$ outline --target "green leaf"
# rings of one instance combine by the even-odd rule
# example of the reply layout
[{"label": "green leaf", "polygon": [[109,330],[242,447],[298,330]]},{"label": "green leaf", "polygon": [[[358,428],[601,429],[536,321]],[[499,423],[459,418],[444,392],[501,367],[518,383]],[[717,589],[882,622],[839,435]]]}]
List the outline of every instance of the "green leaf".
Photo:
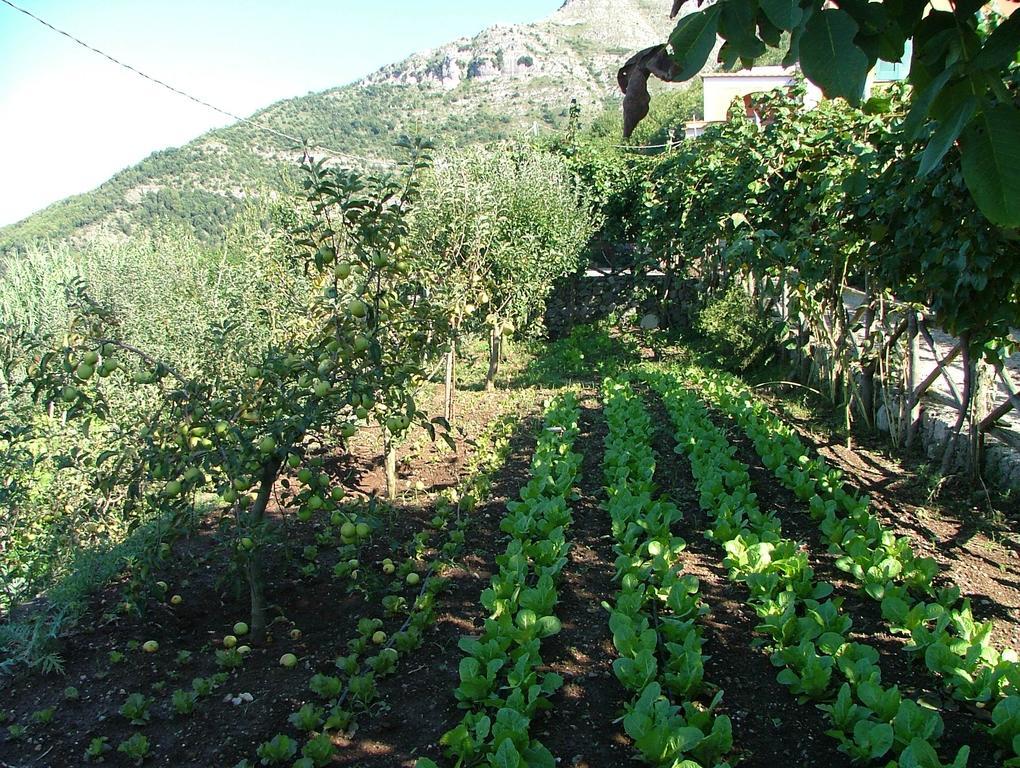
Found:
[{"label": "green leaf", "polygon": [[954,68],[946,68],[912,99],[912,106],[901,127],[907,141],[912,141],[917,138],[934,101],[954,73]]},{"label": "green leaf", "polygon": [[962,101],[953,111],[947,119],[941,121],[921,156],[920,167],[918,173],[919,177],[924,178],[939,164],[949,149],[959,136],[976,111],[977,105],[977,97],[970,96]]},{"label": "green leaf", "polygon": [[1015,11],[998,26],[987,39],[979,52],[971,63],[975,68],[988,69],[998,69],[1011,63],[1017,58],[1020,47],[1020,13]]},{"label": "green leaf", "polygon": [[768,47],[779,48],[782,42],[782,30],[774,25],[770,20],[761,15],[757,17],[758,34],[761,39]]},{"label": "green leaf", "polygon": [[722,9],[720,14],[717,34],[726,40],[728,44],[734,47],[737,57],[745,61],[754,59],[764,54],[766,46],[756,35],[755,17],[757,9],[750,0],[729,0],[721,5]]},{"label": "green leaf", "polygon": [[523,750],[522,757],[524,764],[531,768],[556,768],[556,760],[546,747],[536,740]]},{"label": "green leaf", "polygon": [[511,740],[508,738],[502,742],[494,755],[490,757],[490,765],[494,768],[520,768],[523,764],[520,754]]},{"label": "green leaf", "polygon": [[1001,744],[1007,746],[1012,743],[1016,743],[1016,739],[1020,738],[1020,696],[1008,696],[1000,701],[994,708],[992,712],[992,720],[994,725],[989,731],[990,736]]},{"label": "green leaf", "polygon": [[783,67],[790,67],[796,64],[800,61],[800,44],[804,31],[804,25],[799,25],[792,29],[788,50],[782,61]]},{"label": "green leaf", "polygon": [[985,111],[972,120],[961,138],[962,167],[966,183],[979,209],[993,223],[1006,227],[1020,227],[1020,110],[1011,105],[1001,104]]},{"label": "green leaf", "polygon": [[803,15],[797,0],[759,0],[759,6],[769,21],[777,27],[784,30],[792,30],[801,20]]},{"label": "green leaf", "polygon": [[777,674],[777,681],[783,685],[789,687],[795,686],[799,683],[800,679],[795,672],[788,668],[784,668]]},{"label": "green leaf", "polygon": [[892,104],[892,98],[885,96],[871,96],[864,104],[862,108],[865,114],[872,115],[888,114],[891,110]]},{"label": "green leaf", "polygon": [[719,5],[714,5],[706,9],[688,15],[680,20],[670,37],[669,41],[673,51],[672,55],[680,68],[675,80],[679,82],[689,79],[699,72],[705,64],[710,53],[715,44],[721,10]]},{"label": "green leaf", "polygon": [[807,23],[804,34],[800,41],[800,60],[805,76],[821,88],[828,98],[842,97],[857,105],[864,90],[868,69],[868,59],[864,52],[853,42],[859,26],[848,13],[837,9],[824,9],[814,15]]},{"label": "green leaf", "polygon": [[118,451],[110,450],[103,450],[99,455],[96,460],[96,466],[99,467],[108,460],[117,456],[120,455]]},{"label": "green leaf", "polygon": [[877,723],[863,719],[855,724],[853,733],[855,743],[861,748],[865,750],[870,759],[875,760],[886,754],[892,746],[894,741],[894,732],[892,726],[887,723]]},{"label": "green leaf", "polygon": [[901,754],[899,760],[900,768],[941,768],[942,764],[935,750],[926,740],[919,738],[914,738]]}]

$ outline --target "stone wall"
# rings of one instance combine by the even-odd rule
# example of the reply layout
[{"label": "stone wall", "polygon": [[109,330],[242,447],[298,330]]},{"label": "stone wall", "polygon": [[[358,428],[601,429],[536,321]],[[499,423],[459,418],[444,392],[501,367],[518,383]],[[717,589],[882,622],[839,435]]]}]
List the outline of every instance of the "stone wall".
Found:
[{"label": "stone wall", "polygon": [[603,274],[590,271],[568,276],[558,281],[548,299],[544,320],[550,338],[555,339],[568,335],[573,325],[594,323],[611,315],[635,317],[635,323],[647,314],[656,313],[658,306],[658,296],[663,286],[663,276],[622,272]]},{"label": "stone wall", "polygon": [[[922,401],[917,436],[919,447],[929,461],[940,466],[946,447],[952,439],[953,431],[959,412],[951,407],[927,399]],[[999,435],[994,429],[984,436],[982,477],[993,486],[1002,489],[1020,490],[1020,453],[1005,435]],[[971,450],[971,441],[969,428],[965,424],[956,445],[952,469],[961,473],[968,467]],[[891,428],[887,407],[883,406],[878,409],[877,426],[882,431],[888,433]]]}]

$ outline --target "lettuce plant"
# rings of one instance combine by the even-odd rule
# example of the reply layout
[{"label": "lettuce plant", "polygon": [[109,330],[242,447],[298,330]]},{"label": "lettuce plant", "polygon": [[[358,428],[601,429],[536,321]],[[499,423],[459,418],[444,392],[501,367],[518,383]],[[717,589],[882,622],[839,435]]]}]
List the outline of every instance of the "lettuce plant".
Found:
[{"label": "lettuce plant", "polygon": [[146,736],[140,733],[136,733],[119,744],[117,750],[140,765],[148,755],[150,750],[150,744]]},{"label": "lettuce plant", "polygon": [[297,745],[293,739],[283,734],[277,734],[270,740],[259,745],[257,749],[257,755],[260,759],[262,765],[280,765],[285,763],[297,753]]}]

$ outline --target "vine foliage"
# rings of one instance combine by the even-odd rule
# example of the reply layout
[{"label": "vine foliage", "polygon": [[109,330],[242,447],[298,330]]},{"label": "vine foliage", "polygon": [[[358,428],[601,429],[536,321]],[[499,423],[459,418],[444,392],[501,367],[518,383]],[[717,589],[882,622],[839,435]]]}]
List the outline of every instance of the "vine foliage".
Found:
[{"label": "vine foliage", "polygon": [[[918,174],[925,178],[942,165],[951,147],[959,144],[961,177],[980,211],[995,225],[1020,227],[1020,111],[1016,100],[1018,77],[1017,59],[1020,48],[1020,11],[993,26],[995,16],[982,0],[960,0],[949,10],[932,9],[922,0],[842,1],[831,7],[820,0],[719,0],[681,17],[667,43],[639,51],[619,70],[619,85],[624,94],[624,131],[627,136],[647,113],[650,98],[646,82],[651,75],[672,83],[687,80],[701,71],[721,37],[718,60],[725,67],[749,67],[770,48],[785,49],[784,65],[800,64],[803,74],[830,98],[842,97],[855,106],[863,100],[868,74],[879,60],[902,61],[908,40],[913,40],[909,79],[912,89],[909,110],[897,127],[907,145],[924,142]],[[674,0],[672,15],[681,13],[687,0]]]}]

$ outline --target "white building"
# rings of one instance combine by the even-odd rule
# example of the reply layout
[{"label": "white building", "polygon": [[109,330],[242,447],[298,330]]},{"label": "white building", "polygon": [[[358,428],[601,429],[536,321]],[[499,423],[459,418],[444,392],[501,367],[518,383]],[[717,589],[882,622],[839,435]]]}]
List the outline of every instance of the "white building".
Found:
[{"label": "white building", "polygon": [[[747,116],[753,119],[755,115],[751,97],[755,94],[793,86],[800,72],[797,67],[761,66],[747,70],[707,73],[703,75],[703,120],[688,122],[685,127],[685,138],[693,138],[700,135],[708,124],[726,121],[729,106],[735,99],[743,97]],[[911,50],[909,40],[902,63],[880,61],[869,75],[865,91],[866,96],[874,83],[890,82],[904,79],[907,74]],[[805,81],[805,104],[811,108],[824,98],[819,88],[809,81]]]}]

